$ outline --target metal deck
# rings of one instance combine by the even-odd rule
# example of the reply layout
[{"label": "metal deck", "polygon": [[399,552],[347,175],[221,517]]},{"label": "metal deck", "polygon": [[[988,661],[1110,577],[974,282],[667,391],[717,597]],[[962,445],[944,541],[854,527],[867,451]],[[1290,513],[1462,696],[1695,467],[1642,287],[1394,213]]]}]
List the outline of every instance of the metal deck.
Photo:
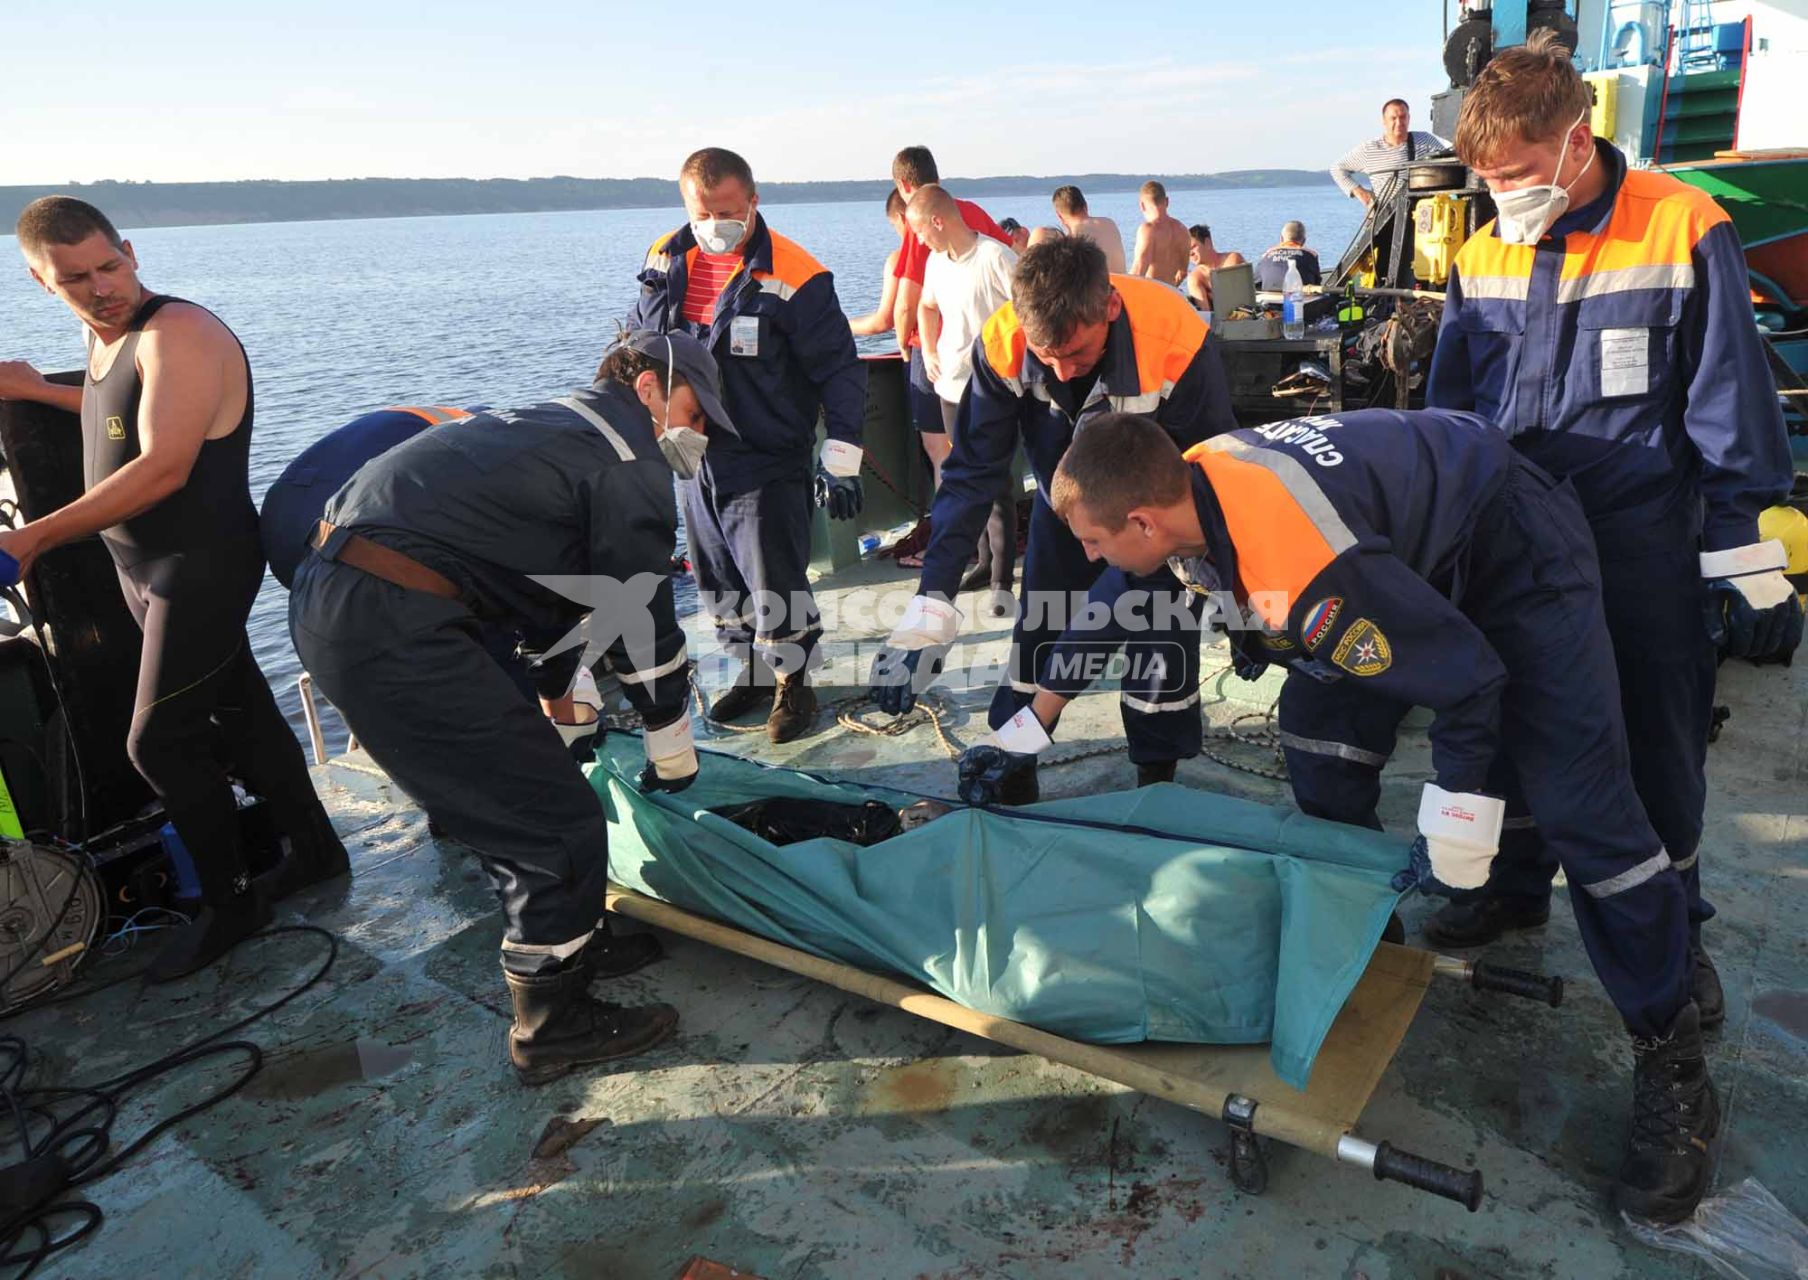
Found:
[{"label": "metal deck", "polygon": [[[97,1235],[44,1269],[57,1277],[562,1277],[667,1280],[698,1254],[770,1280],[1105,1276],[1580,1277],[1709,1275],[1703,1264],[1639,1246],[1606,1205],[1628,1109],[1631,1054],[1561,903],[1550,924],[1492,947],[1493,959],[1570,977],[1569,999],[1559,1011],[1435,983],[1358,1131],[1486,1174],[1488,1198],[1479,1214],[1274,1143],[1268,1194],[1243,1196],[1225,1178],[1228,1132],[1215,1120],[686,939],[668,937],[669,959],[612,985],[611,998],[670,1000],[683,1014],[678,1038],[642,1058],[532,1090],[517,1086],[502,1057],[506,1002],[495,955],[501,927],[474,858],[428,836],[424,818],[355,754],[316,773],[354,857],[355,880],[291,903],[287,918],[323,925],[340,937],[340,959],[323,983],[246,1033],[266,1048],[266,1066],[241,1094],[174,1131],[88,1193],[109,1215]],[[1723,670],[1721,696],[1734,713],[1713,751],[1704,880],[1721,913],[1707,935],[1727,987],[1729,1018],[1711,1053],[1727,1116],[1716,1184],[1755,1176],[1797,1213],[1808,1216],[1808,768],[1803,751],[1808,664],[1758,669],[1739,662]],[[128,984],[11,1022],[41,1056],[33,1080],[95,1081],[150,1059],[276,997],[318,964],[319,939],[286,934],[249,943],[213,970],[165,989]],[[724,735],[707,744],[778,762],[950,796],[955,778],[926,726],[892,739],[851,735],[824,716],[822,732],[780,749],[758,735]],[[1383,817],[1407,831],[1430,759],[1422,731],[1408,733],[1388,774]],[[1118,752],[1044,770],[1045,796],[1129,786],[1131,766]],[[822,597],[832,619],[866,590],[900,608],[907,576],[883,563],[838,573]],[[1062,722],[1055,752],[1080,751],[1118,736],[1115,694],[1093,693]],[[1283,803],[1286,785],[1201,760],[1182,765],[1182,783]],[[137,1099],[115,1129],[123,1137],[202,1090],[203,1072]],[[1270,692],[1228,678],[1207,688],[1213,723],[1265,708]],[[964,742],[983,730],[983,691],[951,695],[950,734]],[[832,659],[886,629],[831,623]],[[1263,751],[1213,743],[1227,754],[1270,765]],[[1428,904],[1405,905],[1409,936]]]}]

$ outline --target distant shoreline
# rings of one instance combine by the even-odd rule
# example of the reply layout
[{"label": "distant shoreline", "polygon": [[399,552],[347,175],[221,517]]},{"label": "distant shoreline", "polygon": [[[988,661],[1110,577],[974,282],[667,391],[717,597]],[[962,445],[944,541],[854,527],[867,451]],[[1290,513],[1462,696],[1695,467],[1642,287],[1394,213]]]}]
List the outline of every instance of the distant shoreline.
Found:
[{"label": "distant shoreline", "polygon": [[[490,214],[676,208],[681,204],[676,182],[662,178],[588,179],[557,177],[538,179],[355,179],[293,182],[261,181],[202,183],[99,182],[58,185],[0,186],[0,228],[9,233],[22,207],[46,194],[72,194],[96,204],[121,228],[135,228]],[[948,178],[948,186],[967,196],[996,197],[1048,194],[1058,185],[1072,184],[1094,194],[1134,191],[1151,175],[1101,174]],[[1330,185],[1327,170],[1271,169],[1152,176],[1174,191],[1279,189]],[[761,198],[774,205],[882,201],[892,185],[883,180],[761,183]]]}]

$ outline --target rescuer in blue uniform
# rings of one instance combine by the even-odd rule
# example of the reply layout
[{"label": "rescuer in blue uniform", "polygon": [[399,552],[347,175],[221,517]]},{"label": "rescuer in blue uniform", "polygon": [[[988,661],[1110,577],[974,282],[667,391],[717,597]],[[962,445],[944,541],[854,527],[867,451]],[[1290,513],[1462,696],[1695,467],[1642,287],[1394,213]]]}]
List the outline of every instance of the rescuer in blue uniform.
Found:
[{"label": "rescuer in blue uniform", "polygon": [[[1692,995],[1685,888],[1636,796],[1589,529],[1572,490],[1523,458],[1476,414],[1370,410],[1275,424],[1216,437],[1180,456],[1153,423],[1127,415],[1100,420],[1078,436],[1054,477],[1050,501],[1089,554],[1114,564],[1094,591],[1101,605],[1164,561],[1215,600],[1246,674],[1271,661],[1290,667],[1282,699],[1309,697],[1320,723],[1336,724],[1340,706],[1429,706],[1435,779],[1421,796],[1414,861],[1423,888],[1475,888],[1486,880],[1507,812],[1530,812],[1567,874],[1582,942],[1632,1038],[1636,1057],[1632,1134],[1615,1195],[1630,1213],[1673,1220],[1689,1215],[1705,1190],[1719,1117]],[[1071,690],[1049,690],[961,761],[962,798],[983,804],[1048,741]]]},{"label": "rescuer in blue uniform", "polygon": [[[675,538],[674,465],[696,459],[706,424],[719,439],[734,426],[721,406],[717,370],[702,346],[684,335],[631,333],[606,356],[593,386],[522,409],[487,411],[422,431],[362,466],[329,503],[290,592],[290,630],[303,664],[369,753],[446,834],[473,848],[489,875],[506,921],[500,956],[515,1015],[507,1043],[511,1062],[524,1083],[544,1083],[580,1065],[641,1053],[672,1034],[678,1015],[667,1005],[625,1009],[597,1002],[586,993],[593,976],[626,973],[658,955],[651,937],[613,938],[600,923],[606,878],[607,823],[601,803],[546,717],[578,719],[570,692],[579,662],[605,654],[646,725],[643,789],[682,790],[698,771],[687,707],[689,661],[675,614],[669,566]],[[525,701],[483,644],[484,629],[496,625],[565,636],[533,670],[541,708]]]},{"label": "rescuer in blue uniform", "polygon": [[363,414],[315,441],[288,464],[266,492],[260,510],[260,532],[270,573],[283,587],[291,589],[297,569],[309,550],[309,542],[328,502],[362,465],[430,427],[469,416],[478,410],[443,406],[395,406]]},{"label": "rescuer in blue uniform", "polygon": [[[368,462],[432,426],[465,418],[482,410],[433,405],[427,406],[392,406],[364,414],[320,438],[292,460],[265,493],[260,513],[260,532],[270,573],[285,589],[289,589],[329,500]],[[539,652],[517,629],[488,625],[482,631],[485,646],[531,702],[537,696],[529,668]],[[576,725],[560,725],[576,753],[586,758],[595,732]],[[557,635],[545,638],[544,643],[556,642]]]},{"label": "rescuer in blue uniform", "polygon": [[[1104,253],[1088,239],[1065,238],[1025,251],[1013,275],[1013,299],[990,317],[974,347],[974,374],[960,404],[953,451],[944,466],[918,591],[872,672],[873,694],[884,710],[901,715],[934,677],[958,632],[958,613],[950,602],[960,583],[968,554],[1008,476],[1020,441],[1037,480],[1008,680],[999,684],[989,714],[994,728],[1010,719],[1032,696],[1055,643],[1069,627],[1072,597],[1087,591],[1099,572],[1046,503],[1047,484],[1067,446],[1096,418],[1115,411],[1146,412],[1183,448],[1234,426],[1227,384],[1208,326],[1180,293],[1156,282],[1108,273]],[[1130,759],[1138,766],[1138,785],[1173,779],[1176,761],[1200,751],[1198,609],[1167,569],[1159,566],[1143,587],[1148,629],[1127,644],[1121,701]],[[1001,798],[1006,803],[1031,803],[1039,794],[1034,768],[1016,774]]]},{"label": "rescuer in blue uniform", "polygon": [[[1785,576],[1783,546],[1759,538],[1758,514],[1787,495],[1792,477],[1785,428],[1753,318],[1744,253],[1728,216],[1706,194],[1664,173],[1628,170],[1623,154],[1589,130],[1590,91],[1561,47],[1538,40],[1494,57],[1465,99],[1456,137],[1457,150],[1494,192],[1500,216],[1464,244],[1452,273],[1426,397],[1432,405],[1477,411],[1545,470],[1574,483],[1597,545],[1638,794],[1684,881],[1689,899],[1698,1002],[1705,1027],[1724,1020],[1724,996],[1701,941],[1701,925],[1714,911],[1701,897],[1698,862],[1706,795],[1705,763],[1718,653],[1762,658],[1787,655],[1802,639],[1801,609]],[[1523,825],[1509,842],[1484,893],[1446,907],[1427,923],[1427,936],[1441,945],[1475,945],[1546,919],[1556,859],[1535,826]],[[1358,746],[1386,752],[1392,729]]]},{"label": "rescuer in blue uniform", "polygon": [[[699,471],[679,484],[692,567],[704,608],[714,619],[720,644],[743,664],[731,688],[708,709],[711,720],[730,720],[768,705],[767,735],[775,742],[791,741],[812,726],[817,702],[808,682],[822,628],[807,575],[813,502],[836,519],[852,519],[862,507],[861,470],[866,377],[830,273],[801,247],[770,229],[758,211],[758,195],[748,162],[729,150],[706,148],[687,157],[679,178],[689,222],[654,243],[639,276],[640,292],[627,317],[629,327],[690,334],[706,344],[721,368],[725,402],[737,433],[713,442]],[[819,407],[828,436],[814,464]]]}]

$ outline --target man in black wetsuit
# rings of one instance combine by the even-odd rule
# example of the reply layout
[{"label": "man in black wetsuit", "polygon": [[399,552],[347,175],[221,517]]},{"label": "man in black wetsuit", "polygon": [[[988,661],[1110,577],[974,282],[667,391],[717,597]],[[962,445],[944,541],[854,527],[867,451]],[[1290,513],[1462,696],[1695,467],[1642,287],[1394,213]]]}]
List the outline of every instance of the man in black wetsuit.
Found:
[{"label": "man in black wetsuit", "polygon": [[[204,903],[193,924],[173,932],[147,971],[153,981],[171,980],[204,966],[270,920],[272,899],[347,870],[347,856],[315,794],[300,749],[250,651],[245,625],[265,569],[257,517],[247,484],[254,401],[248,361],[234,334],[202,307],[143,289],[131,247],[97,208],[66,196],[33,201],[18,218],[17,235],[34,279],[66,303],[87,327],[88,375],[82,389],[49,384],[24,364],[0,365],[0,397],[37,400],[82,415],[86,493],[73,503],[0,537],[0,547],[27,571],[38,554],[98,532],[114,560],[127,603],[145,634],[127,752],[160,799],[196,867]],[[233,773],[264,798],[289,848],[283,864],[254,886],[248,877],[223,749]]]}]

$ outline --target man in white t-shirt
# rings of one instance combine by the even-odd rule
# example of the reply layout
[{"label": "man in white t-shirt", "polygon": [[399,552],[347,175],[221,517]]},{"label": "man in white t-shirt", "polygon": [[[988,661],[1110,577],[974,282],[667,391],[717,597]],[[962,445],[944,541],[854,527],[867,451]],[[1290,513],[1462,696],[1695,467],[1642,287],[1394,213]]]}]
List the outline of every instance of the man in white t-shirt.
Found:
[{"label": "man in white t-shirt", "polygon": [[[971,377],[974,345],[989,317],[1011,297],[1011,276],[1018,258],[1008,247],[967,227],[953,198],[939,186],[924,186],[913,193],[906,210],[907,221],[930,252],[917,317],[928,375],[940,400],[950,448],[957,446],[956,425],[959,404]],[[962,582],[962,589],[990,586],[987,612],[997,615],[1007,611],[1015,558],[1015,494],[1009,487],[998,498],[978,550],[978,563]]]}]

